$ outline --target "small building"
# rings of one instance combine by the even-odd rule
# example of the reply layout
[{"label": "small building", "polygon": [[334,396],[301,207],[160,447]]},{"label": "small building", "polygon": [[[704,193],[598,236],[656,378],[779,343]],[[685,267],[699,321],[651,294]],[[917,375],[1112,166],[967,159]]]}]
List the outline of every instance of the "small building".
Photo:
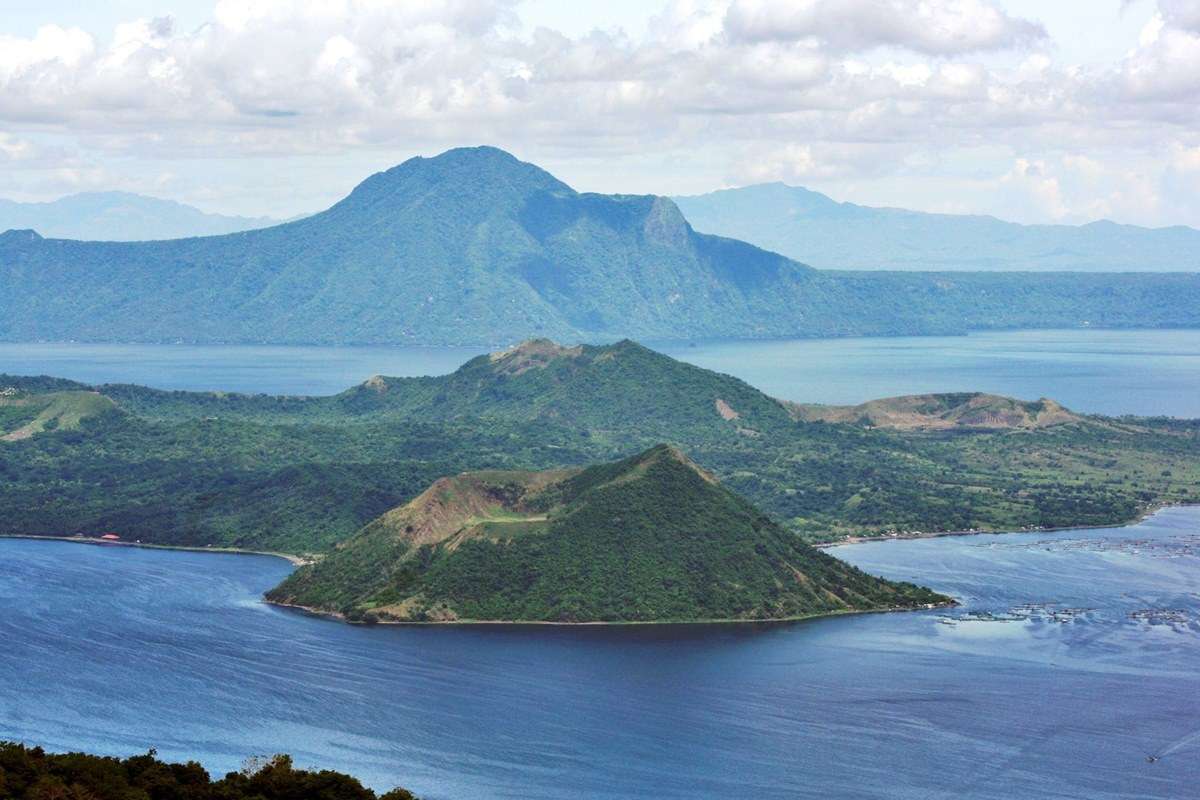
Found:
[{"label": "small building", "polygon": [[114,533],[106,533],[108,534],[103,534],[100,538],[104,540],[113,541],[119,540],[120,536]]}]

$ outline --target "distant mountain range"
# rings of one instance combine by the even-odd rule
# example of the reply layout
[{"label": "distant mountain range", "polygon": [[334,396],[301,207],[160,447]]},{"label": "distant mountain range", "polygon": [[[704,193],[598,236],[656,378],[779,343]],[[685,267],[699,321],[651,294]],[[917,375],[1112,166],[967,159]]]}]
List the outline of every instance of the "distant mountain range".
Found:
[{"label": "distant mountain range", "polygon": [[206,213],[185,204],[127,192],[90,192],[70,195],[51,202],[29,203],[0,199],[0,231],[11,229],[33,229],[44,237],[96,241],[144,241],[224,234],[279,224],[280,220],[264,217],[241,217]]},{"label": "distant mountain range", "polygon": [[820,268],[866,270],[1042,271],[1137,272],[1200,271],[1200,230],[1182,226],[1153,229],[1104,221],[1081,225],[1022,225],[986,216],[934,214],[895,208],[877,208],[836,201],[820,193],[778,182],[718,191],[702,195],[673,198],[691,224],[700,231],[741,239]]},{"label": "distant mountain range", "polygon": [[578,193],[543,170],[492,147],[454,149],[434,158],[415,158],[369,178],[327,211],[288,224],[214,237],[127,243],[47,239],[30,229],[0,233],[0,340],[487,344],[545,335],[561,340],[736,338],[961,333],[975,329],[1050,327],[1200,327],[1200,274],[1131,275],[825,272],[736,240],[695,232],[673,201],[663,197]]}]

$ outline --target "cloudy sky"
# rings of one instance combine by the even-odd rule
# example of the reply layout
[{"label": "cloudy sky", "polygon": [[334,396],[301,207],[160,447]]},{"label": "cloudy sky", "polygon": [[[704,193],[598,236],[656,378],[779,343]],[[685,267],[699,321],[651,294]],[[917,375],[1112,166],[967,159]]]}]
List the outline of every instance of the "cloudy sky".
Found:
[{"label": "cloudy sky", "polygon": [[822,190],[838,199],[940,211],[986,213],[1025,222],[1114,220],[1149,225],[1200,224],[1200,0],[608,0],[575,4],[552,0],[311,0],[163,0],[80,4],[76,0],[0,1],[0,197],[39,201],[82,190],[123,189],[183,200],[210,211],[285,216],[325,208],[367,175],[411,156],[468,144],[491,143],[544,166],[580,190],[680,194],[775,180]]}]

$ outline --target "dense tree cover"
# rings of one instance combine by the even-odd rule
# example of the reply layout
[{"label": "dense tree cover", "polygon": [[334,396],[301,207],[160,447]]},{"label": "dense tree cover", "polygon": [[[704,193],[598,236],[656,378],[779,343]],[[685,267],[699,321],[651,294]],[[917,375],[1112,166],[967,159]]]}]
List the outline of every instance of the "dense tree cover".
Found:
[{"label": "dense tree cover", "polygon": [[[213,393],[163,392],[129,386],[97,387],[108,401],[62,417],[70,424],[20,441],[0,442],[0,533],[54,535],[118,533],[125,538],[164,543],[312,552],[344,539],[387,509],[409,500],[440,476],[481,469],[542,469],[614,460],[664,441],[673,443],[783,525],[815,540],[892,531],[986,529],[1121,523],[1155,502],[1200,501],[1200,429],[1193,421],[1077,417],[1067,424],[1035,429],[907,431],[793,420],[787,408],[740,381],[676,361],[630,342],[567,350],[541,342],[492,358],[475,359],[451,375],[434,378],[375,380],[333,397],[304,399]],[[0,376],[0,387],[29,396],[84,391],[77,383]],[[718,399],[739,416],[726,420],[717,410]],[[25,419],[26,406],[11,419],[0,423],[15,427]]]},{"label": "dense tree cover", "polygon": [[172,424],[146,422],[126,414],[116,413],[84,421],[79,428],[0,445],[0,533],[64,535],[116,532],[126,539],[177,545],[216,545],[301,552],[316,551],[347,537],[372,518],[416,494],[438,477],[473,468],[563,460],[586,461],[566,443],[532,430],[525,438],[496,426],[431,425],[398,422],[336,428],[325,426],[277,426],[238,422],[194,421]]},{"label": "dense tree cover", "polygon": [[416,800],[411,792],[398,788],[380,795],[365,787],[354,777],[328,770],[310,771],[295,768],[289,756],[278,755],[268,759],[251,759],[242,771],[229,773],[217,781],[198,763],[167,763],[158,759],[155,751],[124,759],[79,753],[55,754],[13,742],[0,742],[0,796],[6,800]]},{"label": "dense tree cover", "polygon": [[40,411],[38,406],[31,404],[9,404],[0,406],[0,431],[11,431],[19,428],[34,420]]},{"label": "dense tree cover", "polygon": [[579,194],[544,171],[493,148],[470,148],[410,161],[371,177],[329,210],[285,225],[227,235],[152,242],[88,242],[43,238],[30,231],[0,232],[0,339],[314,343],[500,343],[538,335],[577,340],[631,336],[652,339],[911,334],[1025,327],[1159,327],[1200,326],[1200,274],[971,273],[826,273],[739,241],[695,232],[672,201],[662,197]]},{"label": "dense tree cover", "polygon": [[[416,619],[528,620],[561,622],[774,619],[882,608],[906,608],[943,602],[947,599],[914,585],[889,582],[868,575],[813,548],[706,475],[674,448],[660,446],[620,462],[595,466],[548,484],[507,474],[484,480],[461,480],[422,500],[437,507],[416,509],[389,525],[372,525],[316,565],[303,568],[267,595],[273,600],[342,613],[352,619]],[[511,519],[489,512],[494,524],[481,523],[483,508],[525,513],[514,532]],[[423,545],[410,538],[421,520],[433,517],[444,525],[420,531]]]}]

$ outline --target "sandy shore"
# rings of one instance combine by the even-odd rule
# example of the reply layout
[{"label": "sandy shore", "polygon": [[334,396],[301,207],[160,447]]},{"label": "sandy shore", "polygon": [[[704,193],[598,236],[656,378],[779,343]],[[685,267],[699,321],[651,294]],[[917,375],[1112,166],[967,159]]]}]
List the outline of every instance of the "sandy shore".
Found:
[{"label": "sandy shore", "polygon": [[225,547],[178,546],[119,540],[109,540],[98,537],[80,536],[56,536],[25,534],[0,534],[0,538],[60,541],[95,545],[195,552],[270,556],[284,559],[296,566],[302,566],[313,563],[312,559],[281,552],[253,550]]}]

